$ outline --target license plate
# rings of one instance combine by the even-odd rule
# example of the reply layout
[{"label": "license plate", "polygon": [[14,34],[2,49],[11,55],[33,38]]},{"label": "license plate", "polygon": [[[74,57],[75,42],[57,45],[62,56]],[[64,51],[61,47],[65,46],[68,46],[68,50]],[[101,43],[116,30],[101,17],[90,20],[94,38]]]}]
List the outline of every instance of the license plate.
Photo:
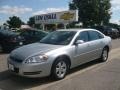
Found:
[{"label": "license plate", "polygon": [[14,71],[14,66],[10,64],[8,66],[10,70]]}]

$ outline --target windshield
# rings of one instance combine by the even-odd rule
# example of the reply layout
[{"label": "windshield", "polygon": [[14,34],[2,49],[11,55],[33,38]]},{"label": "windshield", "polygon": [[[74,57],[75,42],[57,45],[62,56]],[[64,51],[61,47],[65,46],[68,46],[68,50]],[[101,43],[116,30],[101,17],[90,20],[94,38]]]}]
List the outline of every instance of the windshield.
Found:
[{"label": "windshield", "polygon": [[69,44],[72,39],[76,33],[76,31],[55,31],[51,33],[41,40],[40,43],[50,44],[59,45],[65,45]]}]

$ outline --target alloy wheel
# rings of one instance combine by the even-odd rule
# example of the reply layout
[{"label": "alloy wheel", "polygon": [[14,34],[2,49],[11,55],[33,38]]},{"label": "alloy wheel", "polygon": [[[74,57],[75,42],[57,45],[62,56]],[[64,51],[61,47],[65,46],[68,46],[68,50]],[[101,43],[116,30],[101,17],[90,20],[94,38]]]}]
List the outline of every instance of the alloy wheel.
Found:
[{"label": "alloy wheel", "polygon": [[61,61],[57,63],[56,68],[56,73],[57,77],[62,78],[65,76],[67,70],[67,66],[65,62],[63,61]]}]

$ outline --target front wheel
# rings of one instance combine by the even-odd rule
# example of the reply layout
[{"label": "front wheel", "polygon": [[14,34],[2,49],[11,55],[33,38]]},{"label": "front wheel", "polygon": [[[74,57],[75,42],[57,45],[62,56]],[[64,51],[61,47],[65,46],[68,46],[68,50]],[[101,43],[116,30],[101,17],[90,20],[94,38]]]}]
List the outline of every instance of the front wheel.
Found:
[{"label": "front wheel", "polygon": [[108,49],[106,48],[104,48],[102,52],[102,54],[100,60],[103,62],[107,61],[108,57]]},{"label": "front wheel", "polygon": [[64,78],[67,73],[68,69],[68,66],[65,60],[57,60],[54,64],[52,70],[52,75],[54,79],[59,80]]}]

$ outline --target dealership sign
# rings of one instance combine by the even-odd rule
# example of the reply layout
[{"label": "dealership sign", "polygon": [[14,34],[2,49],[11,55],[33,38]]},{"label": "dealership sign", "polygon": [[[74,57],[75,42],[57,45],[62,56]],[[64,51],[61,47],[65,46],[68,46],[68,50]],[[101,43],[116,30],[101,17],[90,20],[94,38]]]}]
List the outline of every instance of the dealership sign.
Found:
[{"label": "dealership sign", "polygon": [[68,10],[70,11],[57,12],[45,14],[40,15],[36,15],[35,18],[35,23],[38,24],[48,24],[61,23],[67,23],[71,22],[78,21],[78,11],[76,10]]}]

